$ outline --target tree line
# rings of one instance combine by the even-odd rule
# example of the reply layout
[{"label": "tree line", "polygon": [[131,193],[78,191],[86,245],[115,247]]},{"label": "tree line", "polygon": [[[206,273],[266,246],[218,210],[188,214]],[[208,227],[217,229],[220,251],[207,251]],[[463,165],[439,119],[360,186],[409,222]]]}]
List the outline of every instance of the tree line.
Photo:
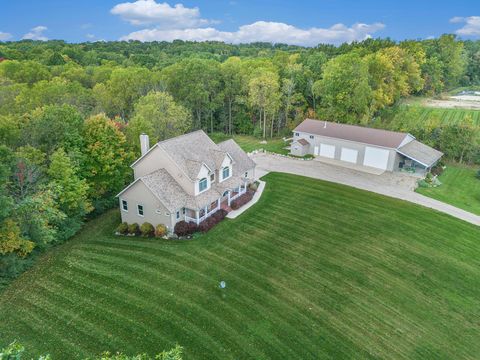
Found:
[{"label": "tree line", "polygon": [[[178,41],[172,43],[106,42],[70,44],[60,41],[36,42],[30,41],[0,43],[0,279],[5,282],[23,270],[43,250],[72,236],[88,217],[100,213],[115,203],[115,194],[131,181],[129,165],[139,153],[138,135],[146,131],[155,142],[195,129],[232,134],[239,133],[267,137],[288,135],[297,124],[307,117],[374,126],[395,126],[379,119],[404,97],[419,94],[437,94],[457,86],[480,85],[480,42],[460,41],[450,34],[434,40],[394,42],[388,39],[372,39],[339,46],[321,45],[314,48],[265,44],[230,45],[216,42],[199,43]],[[451,141],[444,141],[453,157],[475,159],[478,143],[470,142],[476,151],[458,149],[465,144],[466,132],[478,141],[478,126],[472,125],[467,130],[449,134]],[[437,136],[433,129],[427,136]]]}]

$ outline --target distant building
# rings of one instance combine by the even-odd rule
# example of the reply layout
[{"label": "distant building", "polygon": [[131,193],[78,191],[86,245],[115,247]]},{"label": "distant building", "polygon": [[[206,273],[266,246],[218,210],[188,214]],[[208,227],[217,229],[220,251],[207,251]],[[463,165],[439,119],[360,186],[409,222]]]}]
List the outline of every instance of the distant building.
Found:
[{"label": "distant building", "polygon": [[406,169],[419,173],[424,173],[430,170],[442,157],[443,153],[416,140],[412,134],[364,127],[310,119],[306,119],[293,130],[293,139],[290,151],[292,155],[301,156],[309,154],[322,158],[336,160],[347,163],[389,171],[395,171]]}]

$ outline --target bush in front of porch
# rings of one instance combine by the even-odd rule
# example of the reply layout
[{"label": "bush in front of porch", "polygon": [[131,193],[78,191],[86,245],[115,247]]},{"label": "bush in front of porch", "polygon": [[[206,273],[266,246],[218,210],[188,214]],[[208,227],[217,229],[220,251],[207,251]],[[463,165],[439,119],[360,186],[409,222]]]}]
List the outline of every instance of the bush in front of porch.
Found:
[{"label": "bush in front of porch", "polygon": [[247,192],[231,202],[230,206],[233,210],[237,210],[238,209],[250,201],[251,201],[255,192],[251,190],[247,191]]}]

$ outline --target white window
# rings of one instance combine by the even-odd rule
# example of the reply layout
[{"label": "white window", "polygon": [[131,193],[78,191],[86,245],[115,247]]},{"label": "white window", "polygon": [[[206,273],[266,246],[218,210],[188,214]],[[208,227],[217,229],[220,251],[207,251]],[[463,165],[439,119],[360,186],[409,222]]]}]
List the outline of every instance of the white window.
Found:
[{"label": "white window", "polygon": [[244,177],[247,178],[248,176],[248,172],[245,172]]},{"label": "white window", "polygon": [[126,200],[122,200],[122,207],[123,211],[129,212],[128,211],[128,204]]},{"label": "white window", "polygon": [[295,132],[295,136],[299,136],[299,135],[298,131],[296,134]]},{"label": "white window", "polygon": [[144,215],[144,210],[143,205],[138,204],[137,207],[137,211],[138,215],[143,217]]},{"label": "white window", "polygon": [[199,192],[202,192],[206,190],[208,185],[208,182],[207,178],[204,178],[199,181]]},{"label": "white window", "polygon": [[311,138],[309,139],[314,139],[314,136],[312,135],[308,136]]},{"label": "white window", "polygon": [[176,219],[179,219],[180,217],[180,211],[177,211],[176,214]]},{"label": "white window", "polygon": [[228,167],[224,167],[222,171],[222,176],[223,180],[224,180],[230,177],[230,168]]},{"label": "white window", "polygon": [[182,208],[182,213],[184,216],[186,212],[185,208]]}]

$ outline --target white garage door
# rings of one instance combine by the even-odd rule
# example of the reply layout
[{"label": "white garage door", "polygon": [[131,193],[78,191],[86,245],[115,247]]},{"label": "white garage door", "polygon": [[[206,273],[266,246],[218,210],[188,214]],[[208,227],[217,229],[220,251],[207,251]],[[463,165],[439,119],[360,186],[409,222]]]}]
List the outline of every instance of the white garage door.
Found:
[{"label": "white garage door", "polygon": [[344,161],[352,163],[356,163],[357,162],[358,152],[357,150],[346,148],[342,148],[341,153],[341,160]]},{"label": "white garage door", "polygon": [[331,145],[321,144],[320,147],[320,156],[321,156],[329,158],[334,158],[335,154],[335,146]]},{"label": "white garage door", "polygon": [[380,169],[386,170],[388,165],[389,151],[382,149],[370,147],[366,147],[365,152],[364,165]]}]

